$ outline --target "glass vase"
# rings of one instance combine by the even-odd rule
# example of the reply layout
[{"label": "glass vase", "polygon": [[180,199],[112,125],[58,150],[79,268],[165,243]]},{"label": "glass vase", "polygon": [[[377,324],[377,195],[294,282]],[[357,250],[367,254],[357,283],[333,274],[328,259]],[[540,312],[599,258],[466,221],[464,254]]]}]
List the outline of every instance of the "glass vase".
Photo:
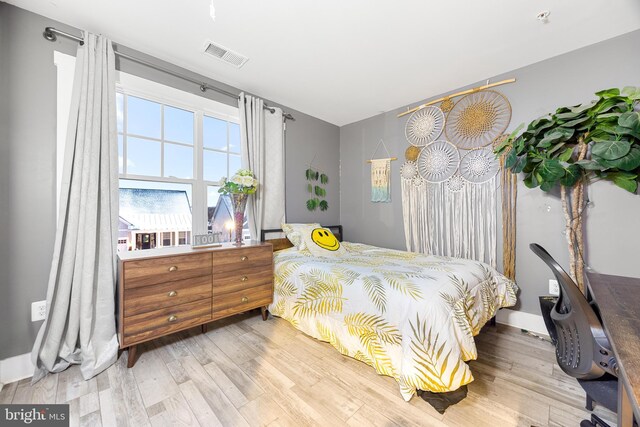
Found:
[{"label": "glass vase", "polygon": [[239,246],[243,244],[243,235],[244,213],[246,209],[247,199],[248,201],[248,195],[243,193],[237,193],[235,194],[231,194],[231,198],[234,214],[235,236],[235,244]]}]

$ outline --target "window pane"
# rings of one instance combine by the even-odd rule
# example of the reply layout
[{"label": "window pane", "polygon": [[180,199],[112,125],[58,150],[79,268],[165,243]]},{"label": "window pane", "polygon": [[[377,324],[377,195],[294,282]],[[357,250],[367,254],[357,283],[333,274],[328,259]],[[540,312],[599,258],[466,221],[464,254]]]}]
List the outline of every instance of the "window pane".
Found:
[{"label": "window pane", "polygon": [[184,143],[193,145],[194,135],[194,113],[189,111],[184,110],[168,106],[164,106],[164,139],[166,140]]},{"label": "window pane", "polygon": [[123,132],[123,127],[124,105],[124,95],[121,93],[116,93],[117,118],[117,128],[118,132]]},{"label": "window pane", "polygon": [[238,124],[229,122],[229,152],[237,153],[241,153],[240,136],[240,128]]},{"label": "window pane", "polygon": [[131,96],[127,96],[127,134],[133,134],[161,139],[161,105],[157,103],[143,99]]},{"label": "window pane", "polygon": [[169,143],[165,143],[164,148],[164,176],[189,179],[193,178],[193,148]]},{"label": "window pane", "polygon": [[124,157],[123,144],[123,137],[122,135],[118,135],[118,155],[119,173],[122,174],[123,172]]},{"label": "window pane", "polygon": [[160,176],[161,160],[161,143],[134,137],[127,137],[127,173],[137,175]]},{"label": "window pane", "polygon": [[170,246],[178,244],[181,236],[184,243],[189,245],[192,225],[191,205],[191,185],[185,184],[140,181],[121,179],[119,197],[119,222],[118,251],[150,249],[162,246]]},{"label": "window pane", "polygon": [[203,143],[204,147],[223,150],[227,150],[227,122],[222,120],[207,116],[204,116],[203,125]]},{"label": "window pane", "polygon": [[223,177],[227,177],[227,154],[208,150],[203,150],[203,176],[205,181],[219,181]]},{"label": "window pane", "polygon": [[231,176],[235,174],[241,167],[241,160],[240,155],[229,154],[229,176]]}]

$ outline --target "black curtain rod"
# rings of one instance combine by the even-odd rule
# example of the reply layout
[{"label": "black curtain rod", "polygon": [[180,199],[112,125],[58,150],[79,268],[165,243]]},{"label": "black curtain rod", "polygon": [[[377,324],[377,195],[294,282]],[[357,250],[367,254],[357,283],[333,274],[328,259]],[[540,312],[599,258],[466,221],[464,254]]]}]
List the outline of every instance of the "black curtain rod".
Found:
[{"label": "black curtain rod", "polygon": [[[178,73],[145,60],[129,55],[120,52],[114,49],[114,54],[122,58],[138,63],[192,83],[199,85],[200,91],[205,92],[211,90],[238,100],[240,99],[238,95],[208,84]],[[46,27],[43,33],[44,38],[52,42],[57,40],[57,36],[60,36],[68,38],[77,42],[81,45],[85,45],[83,38],[57,29],[52,27]],[[283,112],[283,119],[295,121],[295,118],[289,113]],[[265,104],[263,107],[273,114],[275,109]]]}]

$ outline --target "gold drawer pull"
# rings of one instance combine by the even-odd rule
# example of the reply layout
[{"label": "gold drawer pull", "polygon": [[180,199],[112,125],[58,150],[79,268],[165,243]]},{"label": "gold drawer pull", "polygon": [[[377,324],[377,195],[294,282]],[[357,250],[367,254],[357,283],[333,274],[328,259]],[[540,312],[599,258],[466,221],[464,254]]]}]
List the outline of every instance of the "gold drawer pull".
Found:
[{"label": "gold drawer pull", "polygon": [[177,295],[177,291],[173,290],[169,292],[168,292],[167,296],[169,297],[173,297]]},{"label": "gold drawer pull", "polygon": [[249,300],[249,298],[247,297],[242,297],[241,302],[243,303],[247,303]]},{"label": "gold drawer pull", "polygon": [[244,282],[248,280],[248,277],[246,276],[242,276],[241,279],[242,282]]},{"label": "gold drawer pull", "polygon": [[167,320],[169,321],[167,322],[174,322],[178,320],[178,317],[176,315],[172,315],[170,316],[169,316]]},{"label": "gold drawer pull", "polygon": [[176,266],[173,266],[169,267],[168,271],[170,272],[174,272],[178,270],[178,267]]},{"label": "gold drawer pull", "polygon": [[239,259],[242,261],[247,261],[248,259],[248,257],[247,256],[243,256]]}]

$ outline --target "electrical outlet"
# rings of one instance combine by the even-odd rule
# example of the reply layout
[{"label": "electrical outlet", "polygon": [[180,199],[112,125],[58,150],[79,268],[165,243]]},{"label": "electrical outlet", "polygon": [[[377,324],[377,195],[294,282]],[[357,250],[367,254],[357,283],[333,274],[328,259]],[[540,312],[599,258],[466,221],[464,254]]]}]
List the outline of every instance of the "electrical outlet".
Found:
[{"label": "electrical outlet", "polygon": [[46,300],[41,300],[43,301],[33,302],[31,306],[31,321],[33,322],[43,320],[45,319],[47,306]]},{"label": "electrical outlet", "polygon": [[559,296],[560,291],[559,290],[559,285],[557,280],[550,279],[549,282],[549,294],[555,296]]}]

